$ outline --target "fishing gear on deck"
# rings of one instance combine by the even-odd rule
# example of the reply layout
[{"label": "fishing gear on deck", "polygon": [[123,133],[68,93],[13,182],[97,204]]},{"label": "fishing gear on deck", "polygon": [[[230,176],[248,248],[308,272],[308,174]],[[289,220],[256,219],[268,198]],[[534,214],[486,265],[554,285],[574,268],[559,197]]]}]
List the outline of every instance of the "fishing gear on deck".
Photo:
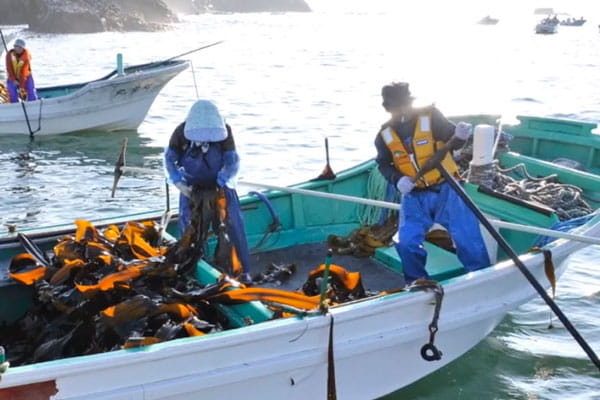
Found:
[{"label": "fishing gear on deck", "polygon": [[360,257],[368,257],[372,256],[377,248],[391,245],[393,237],[397,231],[398,219],[396,215],[390,215],[383,224],[377,225],[367,225],[359,227],[346,236],[329,235],[327,239],[328,246],[337,254],[351,254]]},{"label": "fishing gear on deck", "polygon": [[263,271],[256,274],[252,277],[253,284],[274,283],[280,284],[288,280],[292,275],[296,273],[297,267],[296,263],[280,264],[271,263],[266,266]]}]

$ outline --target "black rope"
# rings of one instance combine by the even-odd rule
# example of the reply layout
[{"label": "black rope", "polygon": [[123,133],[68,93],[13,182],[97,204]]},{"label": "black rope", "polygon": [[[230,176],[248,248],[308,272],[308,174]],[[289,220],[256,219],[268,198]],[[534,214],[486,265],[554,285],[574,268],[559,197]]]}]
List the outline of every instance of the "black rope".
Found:
[{"label": "black rope", "polygon": [[334,343],[333,337],[334,319],[333,315],[329,314],[330,318],[329,340],[328,345],[328,365],[327,388],[327,400],[336,400],[337,398],[336,382],[335,377],[335,368],[334,351],[333,347]]},{"label": "black rope", "polygon": [[436,334],[438,330],[438,323],[444,292],[443,287],[436,281],[431,280],[417,279],[408,290],[433,290],[435,297],[435,303],[434,314],[431,322],[428,327],[430,334],[428,343],[422,346],[420,353],[423,359],[427,361],[436,361],[441,359],[442,353],[434,344]]}]

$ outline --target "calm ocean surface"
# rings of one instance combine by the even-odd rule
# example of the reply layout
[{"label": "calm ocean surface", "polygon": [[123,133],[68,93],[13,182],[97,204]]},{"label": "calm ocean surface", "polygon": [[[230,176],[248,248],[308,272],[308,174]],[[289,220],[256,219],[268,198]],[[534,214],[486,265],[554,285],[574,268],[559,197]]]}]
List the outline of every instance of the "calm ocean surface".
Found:
[{"label": "calm ocean surface", "polygon": [[[486,113],[498,114],[508,123],[517,115],[559,116],[600,122],[600,34],[598,28],[600,14],[586,16],[589,20],[583,27],[561,27],[557,36],[534,35],[533,7],[502,15],[499,25],[484,26],[474,23],[487,13],[473,13],[450,17],[442,10],[433,17],[427,13],[430,0],[408,11],[398,5],[372,10],[334,11],[332,7],[322,7],[309,14],[210,15],[187,17],[170,31],[153,33],[108,33],[77,35],[22,34],[33,54],[33,71],[37,86],[50,86],[100,78],[115,68],[116,53],[121,52],[127,65],[165,59],[219,40],[225,43],[188,56],[194,67],[180,74],[163,89],[138,132],[72,134],[38,138],[32,143],[24,136],[0,137],[0,232],[12,224],[22,228],[71,222],[77,218],[95,218],[161,208],[165,206],[162,152],[174,127],[184,119],[191,104],[199,97],[216,101],[232,127],[242,161],[241,176],[247,179],[285,185],[316,177],[324,165],[324,137],[329,137],[331,165],[337,172],[375,155],[372,139],[386,118],[379,95],[381,86],[391,81],[406,80],[421,102],[434,102],[447,115]],[[388,398],[397,399],[600,399],[600,373],[540,299],[511,312],[491,335],[461,359]],[[596,352],[600,354],[600,247],[594,245],[572,256],[569,269],[558,283],[557,303]],[[127,165],[155,168],[156,174],[122,177],[115,199],[110,198],[114,164],[124,137],[129,138]],[[175,189],[171,190],[172,204],[176,204]],[[547,329],[552,317],[554,329]]]}]

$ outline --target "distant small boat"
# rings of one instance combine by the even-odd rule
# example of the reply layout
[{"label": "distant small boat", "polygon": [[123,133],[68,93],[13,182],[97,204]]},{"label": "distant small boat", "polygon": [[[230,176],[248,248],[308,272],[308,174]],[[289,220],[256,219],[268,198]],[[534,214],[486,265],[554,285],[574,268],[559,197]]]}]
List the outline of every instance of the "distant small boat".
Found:
[{"label": "distant small boat", "polygon": [[499,21],[499,19],[490,17],[488,14],[487,16],[478,21],[478,24],[485,25],[496,25]]},{"label": "distant small boat", "polygon": [[587,21],[582,17],[579,19],[577,19],[569,18],[565,20],[560,21],[560,25],[567,26],[581,26]]},{"label": "distant small boat", "polygon": [[535,32],[538,34],[554,34],[558,32],[558,27],[559,23],[558,19],[554,18],[545,18],[537,24],[535,28]]},{"label": "distant small boat", "polygon": [[189,66],[189,61],[172,59],[161,61],[125,67],[121,72],[116,69],[102,78],[87,82],[58,86],[37,88],[38,100],[19,103],[0,103],[0,135],[23,134],[48,135],[90,130],[105,131],[134,130],[142,123],[151,105],[162,88],[173,78]]}]

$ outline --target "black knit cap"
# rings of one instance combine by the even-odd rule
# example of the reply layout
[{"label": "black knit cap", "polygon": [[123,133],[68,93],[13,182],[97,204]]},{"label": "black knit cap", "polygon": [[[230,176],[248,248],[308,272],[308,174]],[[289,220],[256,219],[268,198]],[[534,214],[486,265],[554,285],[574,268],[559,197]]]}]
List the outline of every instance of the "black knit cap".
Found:
[{"label": "black knit cap", "polygon": [[404,106],[410,104],[413,99],[407,82],[393,82],[393,83],[386,85],[382,87],[381,93],[383,100],[382,106],[388,111],[392,108],[400,106]]}]

